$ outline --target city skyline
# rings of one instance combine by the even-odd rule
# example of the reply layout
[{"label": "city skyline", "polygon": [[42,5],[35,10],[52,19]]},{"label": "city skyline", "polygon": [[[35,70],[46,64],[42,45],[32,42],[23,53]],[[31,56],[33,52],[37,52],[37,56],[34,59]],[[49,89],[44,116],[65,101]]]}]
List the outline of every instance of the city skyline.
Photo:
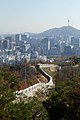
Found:
[{"label": "city skyline", "polygon": [[42,32],[48,29],[50,29],[56,27],[67,26],[68,24],[68,19],[70,20],[69,24],[74,27],[80,29],[80,21],[79,23],[80,17],[79,12],[80,8],[79,5],[80,1],[78,0],[66,0],[68,1],[60,0],[33,0],[35,1],[31,0],[7,0],[5,3],[5,0],[1,0],[0,3],[0,17],[1,15],[0,22],[0,34],[5,33],[3,34],[7,33],[24,32]]}]

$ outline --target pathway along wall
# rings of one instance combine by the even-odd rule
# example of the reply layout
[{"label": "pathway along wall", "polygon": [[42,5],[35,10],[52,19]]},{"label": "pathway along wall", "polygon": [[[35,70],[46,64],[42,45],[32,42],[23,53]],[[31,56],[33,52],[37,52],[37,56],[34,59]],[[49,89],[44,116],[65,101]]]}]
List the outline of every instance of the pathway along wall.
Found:
[{"label": "pathway along wall", "polygon": [[[32,86],[30,86],[30,87],[23,90],[21,90],[17,93],[16,97],[17,95],[17,99],[20,95],[25,95],[29,97],[31,97],[35,96],[35,93],[39,90],[45,90],[49,88],[54,87],[55,89],[55,84],[54,84],[51,76],[45,72],[42,68],[45,67],[50,67],[50,64],[39,64],[38,63],[37,68],[39,71],[40,72],[41,72],[43,76],[47,78],[48,82],[46,84],[44,83],[38,83]],[[56,67],[55,64],[54,67]]]}]

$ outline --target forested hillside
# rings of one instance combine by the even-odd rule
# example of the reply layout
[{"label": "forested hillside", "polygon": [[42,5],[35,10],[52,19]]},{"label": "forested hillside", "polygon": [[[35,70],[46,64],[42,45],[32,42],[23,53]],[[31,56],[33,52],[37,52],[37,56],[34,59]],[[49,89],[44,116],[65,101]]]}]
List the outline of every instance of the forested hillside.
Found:
[{"label": "forested hillside", "polygon": [[[45,99],[43,99],[42,101],[41,96],[30,98],[26,101],[22,101],[18,103],[15,103],[11,102],[15,99],[15,95],[13,94],[15,90],[20,89],[20,87],[21,87],[19,83],[21,83],[24,81],[23,77],[24,79],[23,69],[21,65],[19,66],[6,66],[2,68],[0,68],[0,120],[80,120],[80,67],[67,66],[63,66],[61,70],[57,71],[54,77],[55,77],[55,82],[56,86],[54,91],[54,89],[50,89],[48,93],[42,93],[42,91],[41,90],[41,95],[44,97],[46,95]],[[27,65],[27,74],[26,79],[28,76],[28,80],[31,79],[30,76],[35,75],[40,75],[29,65]]]}]

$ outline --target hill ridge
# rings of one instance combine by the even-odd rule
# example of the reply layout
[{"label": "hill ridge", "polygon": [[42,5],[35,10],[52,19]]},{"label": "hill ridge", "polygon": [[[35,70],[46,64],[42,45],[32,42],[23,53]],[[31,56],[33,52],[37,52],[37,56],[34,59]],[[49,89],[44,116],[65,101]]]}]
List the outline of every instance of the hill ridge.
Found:
[{"label": "hill ridge", "polygon": [[64,26],[57,28],[57,27],[49,29],[38,34],[34,35],[34,37],[50,37],[56,35],[61,35],[65,36],[65,35],[69,36],[70,35],[76,37],[80,37],[80,30],[71,26]]}]

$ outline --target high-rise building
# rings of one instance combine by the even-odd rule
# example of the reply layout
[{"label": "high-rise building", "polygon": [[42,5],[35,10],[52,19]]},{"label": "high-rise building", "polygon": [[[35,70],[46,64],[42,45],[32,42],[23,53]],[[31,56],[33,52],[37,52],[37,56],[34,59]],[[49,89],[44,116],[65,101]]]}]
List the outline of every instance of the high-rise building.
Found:
[{"label": "high-rise building", "polygon": [[44,55],[48,55],[48,50],[50,50],[50,40],[48,38],[44,38],[41,42],[41,46],[40,44],[41,50],[41,54]]},{"label": "high-rise building", "polygon": [[75,48],[79,48],[79,38],[72,37],[71,40],[71,46],[72,44]]},{"label": "high-rise building", "polygon": [[54,39],[52,38],[50,38],[50,48],[51,50],[54,46]]},{"label": "high-rise building", "polygon": [[10,42],[9,41],[9,40],[4,39],[3,42],[3,47],[4,51],[5,49],[9,49]]},{"label": "high-rise building", "polygon": [[15,40],[18,41],[27,41],[28,37],[29,39],[29,34],[25,33],[23,34],[16,34],[15,36]]}]

